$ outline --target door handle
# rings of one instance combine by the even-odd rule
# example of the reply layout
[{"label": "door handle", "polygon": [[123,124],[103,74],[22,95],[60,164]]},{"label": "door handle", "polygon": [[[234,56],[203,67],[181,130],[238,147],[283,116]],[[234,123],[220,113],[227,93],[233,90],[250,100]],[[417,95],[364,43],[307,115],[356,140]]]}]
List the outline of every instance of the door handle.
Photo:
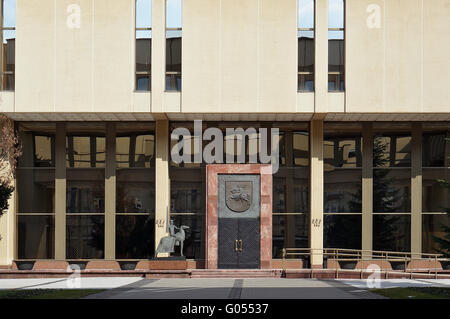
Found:
[{"label": "door handle", "polygon": [[244,251],[243,250],[243,241],[241,240],[239,240],[240,246],[240,252]]},{"label": "door handle", "polygon": [[235,240],[235,252],[238,251],[238,240]]}]

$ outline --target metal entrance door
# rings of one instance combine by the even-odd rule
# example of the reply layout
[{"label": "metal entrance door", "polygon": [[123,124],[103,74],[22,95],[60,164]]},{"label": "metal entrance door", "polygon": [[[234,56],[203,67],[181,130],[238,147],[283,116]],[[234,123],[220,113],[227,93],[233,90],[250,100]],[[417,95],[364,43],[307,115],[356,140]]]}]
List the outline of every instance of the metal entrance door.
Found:
[{"label": "metal entrance door", "polygon": [[219,175],[218,182],[218,268],[225,269],[256,269],[260,268],[260,175]]}]

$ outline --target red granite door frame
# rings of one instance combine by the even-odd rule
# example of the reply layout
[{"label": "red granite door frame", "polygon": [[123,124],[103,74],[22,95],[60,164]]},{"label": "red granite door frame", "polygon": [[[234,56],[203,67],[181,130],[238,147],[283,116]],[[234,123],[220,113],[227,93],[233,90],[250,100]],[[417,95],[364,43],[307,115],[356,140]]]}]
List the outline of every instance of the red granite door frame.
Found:
[{"label": "red granite door frame", "polygon": [[206,176],[207,178],[206,191],[206,260],[205,265],[207,269],[217,269],[218,257],[218,174],[230,174],[235,175],[244,174],[260,175],[260,193],[261,197],[260,204],[260,236],[260,265],[261,269],[270,269],[272,257],[272,166],[267,164],[211,164],[206,166]]}]

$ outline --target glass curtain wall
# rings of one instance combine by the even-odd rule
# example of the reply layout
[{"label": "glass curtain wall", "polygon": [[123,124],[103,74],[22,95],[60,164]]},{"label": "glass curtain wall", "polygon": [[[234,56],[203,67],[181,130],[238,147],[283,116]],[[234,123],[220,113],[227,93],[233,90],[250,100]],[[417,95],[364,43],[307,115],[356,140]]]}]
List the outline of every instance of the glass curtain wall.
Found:
[{"label": "glass curtain wall", "polygon": [[134,126],[132,132],[129,125],[118,123],[116,127],[116,242],[116,259],[145,259],[152,258],[154,254],[155,239],[155,135],[153,126],[144,125],[140,127]]},{"label": "glass curtain wall", "polygon": [[91,124],[67,123],[66,128],[66,259],[104,259],[105,185],[105,165],[106,151],[105,124]]},{"label": "glass curtain wall", "polygon": [[442,238],[446,235],[442,226],[450,226],[450,222],[448,212],[450,208],[450,194],[448,189],[444,187],[443,180],[450,182],[450,139],[450,128],[445,123],[427,124],[424,123],[422,137],[422,253],[439,253],[440,247],[438,243],[438,238]]},{"label": "glass curtain wall", "polygon": [[412,141],[410,124],[395,124],[374,124],[373,151],[373,249],[376,250],[409,252],[411,249],[411,149]]},{"label": "glass curtain wall", "polygon": [[17,243],[18,247],[17,254],[18,259],[54,259],[54,240],[55,230],[54,226],[55,204],[55,132],[56,128],[55,124],[32,124],[24,123],[17,126],[19,132],[23,153],[18,163],[17,174],[17,189],[18,197],[17,218],[18,226]]},{"label": "glass curtain wall", "polygon": [[309,141],[308,124],[298,124],[295,130],[288,128],[281,132],[280,141],[280,169],[273,177],[273,215],[272,219],[273,227],[273,252],[272,254],[273,258],[281,258],[283,248],[309,248],[309,242]]},{"label": "glass curtain wall", "polygon": [[361,231],[362,227],[362,128],[361,124],[338,124],[326,123],[324,127],[324,239],[324,248],[334,248],[361,249],[362,235]]}]

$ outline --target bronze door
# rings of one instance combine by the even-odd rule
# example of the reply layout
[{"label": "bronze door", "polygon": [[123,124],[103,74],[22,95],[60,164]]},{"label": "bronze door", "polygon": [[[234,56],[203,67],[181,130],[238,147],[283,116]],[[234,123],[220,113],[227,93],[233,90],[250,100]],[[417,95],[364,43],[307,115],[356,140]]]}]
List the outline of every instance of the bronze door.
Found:
[{"label": "bronze door", "polygon": [[219,179],[218,222],[218,268],[225,269],[256,269],[260,268],[260,177],[256,175],[219,175]]}]

